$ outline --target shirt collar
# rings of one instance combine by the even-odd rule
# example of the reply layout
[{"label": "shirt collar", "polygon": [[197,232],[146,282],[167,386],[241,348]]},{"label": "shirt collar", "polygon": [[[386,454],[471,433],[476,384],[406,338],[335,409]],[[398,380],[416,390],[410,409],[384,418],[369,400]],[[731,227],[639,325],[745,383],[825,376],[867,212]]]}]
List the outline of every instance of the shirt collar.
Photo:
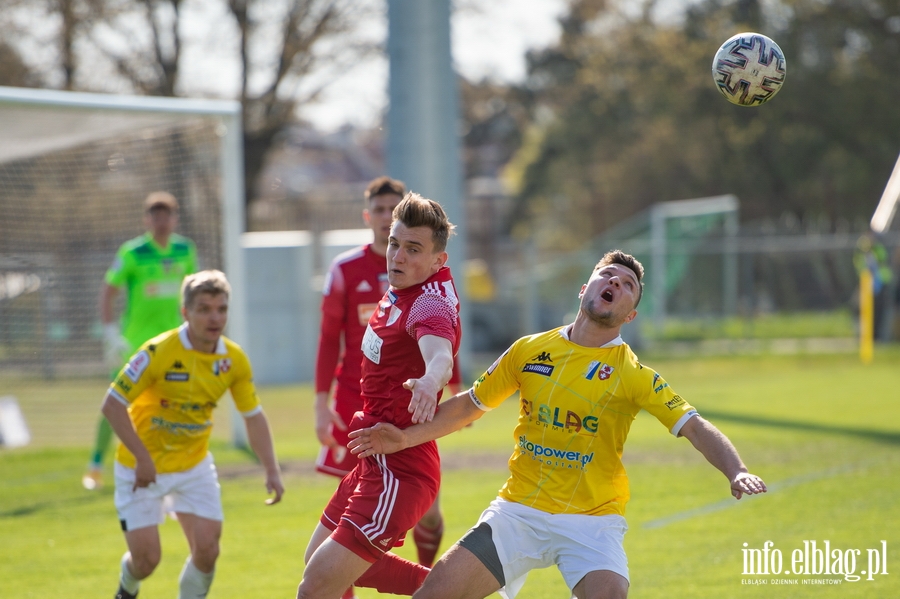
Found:
[{"label": "shirt collar", "polygon": [[[188,350],[194,350],[188,335],[188,323],[184,322],[179,328],[179,338],[184,348]],[[227,355],[227,350],[223,338],[220,336],[217,343],[216,349],[214,353],[218,355]]]},{"label": "shirt collar", "polygon": [[[624,341],[620,334],[618,336],[602,346],[601,345],[599,349],[615,347],[616,346],[623,345]],[[569,334],[570,329],[574,325],[570,324],[560,329],[560,333],[562,337],[568,341],[571,341]]]}]

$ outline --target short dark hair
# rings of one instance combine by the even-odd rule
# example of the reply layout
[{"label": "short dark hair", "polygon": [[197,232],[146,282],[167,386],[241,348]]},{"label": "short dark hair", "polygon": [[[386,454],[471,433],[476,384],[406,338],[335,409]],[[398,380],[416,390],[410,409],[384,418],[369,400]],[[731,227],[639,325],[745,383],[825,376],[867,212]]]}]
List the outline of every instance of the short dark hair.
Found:
[{"label": "short dark hair", "polygon": [[409,228],[426,226],[433,231],[432,239],[435,253],[445,251],[450,235],[455,227],[449,220],[442,206],[436,201],[424,198],[416,192],[409,192],[393,210],[393,222],[399,221]]},{"label": "short dark hair", "polygon": [[639,284],[638,295],[634,308],[636,308],[642,298],[644,285],[643,283],[644,267],[635,257],[620,250],[616,249],[607,252],[595,266],[594,272],[606,266],[613,264],[619,264],[633,271]]},{"label": "short dark hair", "polygon": [[365,190],[364,195],[364,199],[367,203],[373,197],[381,195],[395,195],[402,198],[406,195],[406,189],[405,185],[402,181],[391,178],[387,176],[381,176],[370,181]]}]

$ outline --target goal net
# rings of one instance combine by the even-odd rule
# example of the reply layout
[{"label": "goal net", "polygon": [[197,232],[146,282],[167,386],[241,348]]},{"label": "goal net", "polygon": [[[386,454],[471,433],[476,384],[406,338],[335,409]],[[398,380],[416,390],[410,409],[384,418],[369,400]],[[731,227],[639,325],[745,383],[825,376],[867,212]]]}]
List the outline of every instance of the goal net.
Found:
[{"label": "goal net", "polygon": [[104,375],[98,303],[102,280],[120,244],[144,232],[143,200],[149,191],[167,190],[177,197],[181,207],[178,231],[196,241],[201,267],[225,269],[235,289],[229,335],[242,337],[242,287],[238,236],[243,228],[239,105],[233,102],[131,97],[0,88],[0,396],[39,393],[41,384]]}]

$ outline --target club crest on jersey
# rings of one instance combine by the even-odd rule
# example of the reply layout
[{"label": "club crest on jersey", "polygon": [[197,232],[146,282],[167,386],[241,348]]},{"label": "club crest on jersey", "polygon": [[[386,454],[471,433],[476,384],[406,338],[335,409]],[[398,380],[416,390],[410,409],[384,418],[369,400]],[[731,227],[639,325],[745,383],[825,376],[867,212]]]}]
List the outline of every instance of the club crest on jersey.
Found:
[{"label": "club crest on jersey", "polygon": [[592,361],[589,365],[585,375],[586,380],[590,380],[596,376],[600,380],[606,380],[610,378],[614,370],[614,368],[605,363],[597,361]]},{"label": "club crest on jersey", "polygon": [[403,311],[396,306],[391,306],[390,314],[387,321],[386,326],[389,326],[395,323],[400,317]]},{"label": "club crest on jersey", "polygon": [[214,375],[219,376],[217,375],[228,373],[232,366],[232,362],[230,358],[224,358],[219,360],[218,360],[213,363],[213,371]]}]

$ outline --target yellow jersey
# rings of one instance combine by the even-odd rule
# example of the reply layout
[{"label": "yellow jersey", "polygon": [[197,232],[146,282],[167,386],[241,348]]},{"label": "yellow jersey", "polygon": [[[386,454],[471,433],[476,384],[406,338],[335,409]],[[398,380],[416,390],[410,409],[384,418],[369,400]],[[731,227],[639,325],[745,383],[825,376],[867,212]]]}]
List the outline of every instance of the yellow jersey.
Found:
[{"label": "yellow jersey", "polygon": [[[260,402],[253,383],[251,366],[248,358],[239,345],[224,337],[220,337],[215,353],[195,351],[188,337],[186,323],[180,327],[161,334],[144,343],[116,377],[109,390],[111,396],[126,405],[137,433],[148,450],[159,473],[182,472],[194,467],[206,457],[213,419],[212,411],[229,388],[237,408],[246,418],[261,411]],[[133,468],[137,462],[131,452],[120,442],[116,456],[117,461],[125,466]]]},{"label": "yellow jersey", "polygon": [[554,514],[623,515],[630,495],[627,476],[621,460],[625,440],[635,417],[641,409],[647,410],[676,436],[685,422],[697,412],[653,370],[642,365],[628,345],[619,338],[600,348],[584,347],[569,341],[566,326],[519,339],[477,380],[470,392],[471,400],[483,410],[493,409],[519,390],[519,418],[514,432],[515,448],[509,462],[510,476],[499,493],[502,498]]}]

